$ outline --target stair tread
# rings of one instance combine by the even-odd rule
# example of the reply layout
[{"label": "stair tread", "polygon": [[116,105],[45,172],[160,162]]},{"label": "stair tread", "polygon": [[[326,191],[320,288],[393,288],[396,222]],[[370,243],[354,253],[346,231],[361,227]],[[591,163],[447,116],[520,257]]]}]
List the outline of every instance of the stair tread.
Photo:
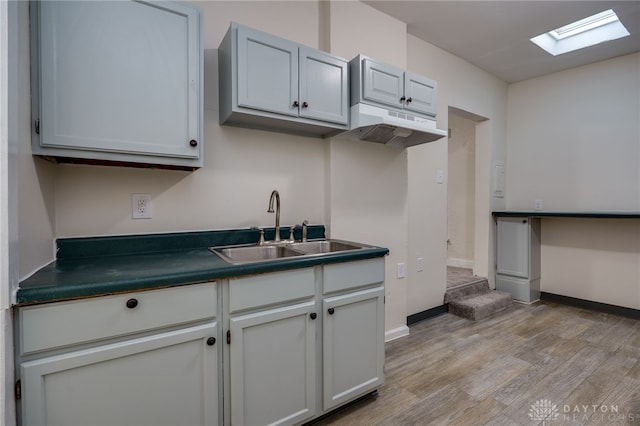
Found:
[{"label": "stair tread", "polygon": [[472,296],[468,298],[456,300],[449,303],[454,304],[463,304],[467,305],[474,304],[480,302],[493,302],[497,300],[507,299],[511,301],[511,294],[509,293],[497,290],[490,290],[488,292]]},{"label": "stair tread", "polygon": [[508,307],[512,304],[512,297],[510,293],[497,290],[491,290],[487,292],[471,296],[467,298],[456,300],[449,302],[449,312],[455,315],[472,320],[479,320],[490,316]]}]

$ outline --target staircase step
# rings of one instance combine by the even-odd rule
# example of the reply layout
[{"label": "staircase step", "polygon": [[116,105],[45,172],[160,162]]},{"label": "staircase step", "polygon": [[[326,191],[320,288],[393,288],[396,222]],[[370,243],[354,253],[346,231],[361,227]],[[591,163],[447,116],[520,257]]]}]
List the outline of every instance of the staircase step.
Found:
[{"label": "staircase step", "polygon": [[449,302],[449,313],[472,320],[478,320],[486,318],[493,314],[506,308],[512,304],[512,298],[510,293],[495,290],[493,291],[490,291],[464,299],[460,299]]},{"label": "staircase step", "polygon": [[453,287],[447,288],[444,299],[444,303],[451,303],[452,301],[461,300],[487,293],[491,291],[487,279],[483,278],[479,278],[478,280]]}]

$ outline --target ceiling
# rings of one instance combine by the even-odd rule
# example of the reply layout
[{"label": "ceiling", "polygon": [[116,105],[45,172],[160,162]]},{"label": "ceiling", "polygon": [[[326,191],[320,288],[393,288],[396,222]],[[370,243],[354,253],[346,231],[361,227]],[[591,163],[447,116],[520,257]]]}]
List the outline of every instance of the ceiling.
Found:
[{"label": "ceiling", "polygon": [[[407,24],[408,32],[417,37],[468,61],[509,83],[515,82],[640,51],[640,0],[632,1],[433,1],[378,0],[363,2]],[[614,10],[631,35],[623,38],[554,57],[532,43],[529,38],[608,9]]]}]

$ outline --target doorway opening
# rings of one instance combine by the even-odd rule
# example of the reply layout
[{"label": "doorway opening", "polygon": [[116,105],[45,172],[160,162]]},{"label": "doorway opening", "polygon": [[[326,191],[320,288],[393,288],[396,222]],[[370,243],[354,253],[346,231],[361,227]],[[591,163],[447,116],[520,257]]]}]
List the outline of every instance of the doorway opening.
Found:
[{"label": "doorway opening", "polygon": [[448,118],[449,133],[448,142],[447,229],[447,267],[449,276],[455,275],[457,284],[461,277],[468,276],[471,281],[475,280],[474,274],[476,254],[476,201],[478,189],[477,180],[477,160],[476,125],[488,119],[452,106],[448,108]]}]

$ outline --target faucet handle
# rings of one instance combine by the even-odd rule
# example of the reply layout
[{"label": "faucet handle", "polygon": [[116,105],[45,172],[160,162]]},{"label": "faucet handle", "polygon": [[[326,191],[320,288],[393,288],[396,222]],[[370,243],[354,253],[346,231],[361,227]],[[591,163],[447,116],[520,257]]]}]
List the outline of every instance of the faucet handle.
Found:
[{"label": "faucet handle", "polygon": [[296,225],[295,225],[290,228],[289,240],[292,242],[295,242],[295,238],[294,234],[295,226],[298,226]]},{"label": "faucet handle", "polygon": [[265,243],[264,234],[264,229],[260,228],[256,226],[251,226],[250,229],[253,230],[258,230],[259,232],[259,239],[257,243],[257,245],[262,245]]},{"label": "faucet handle", "polygon": [[302,225],[302,242],[306,242],[307,241],[308,225],[309,222],[307,220],[303,220]]}]

